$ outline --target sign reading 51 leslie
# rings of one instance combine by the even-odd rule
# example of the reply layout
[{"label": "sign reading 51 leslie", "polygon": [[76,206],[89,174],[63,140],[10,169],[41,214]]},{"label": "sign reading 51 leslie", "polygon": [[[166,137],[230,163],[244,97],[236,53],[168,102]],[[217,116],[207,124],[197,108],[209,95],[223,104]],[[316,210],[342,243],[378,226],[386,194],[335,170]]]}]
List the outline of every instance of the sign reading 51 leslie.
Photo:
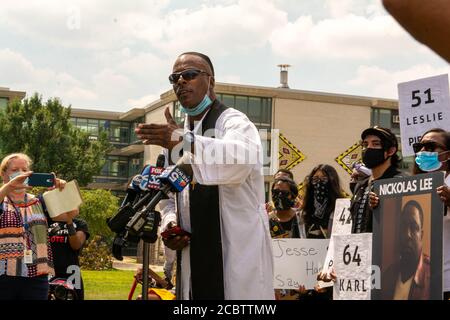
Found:
[{"label": "sign reading 51 leslie", "polygon": [[402,153],[404,157],[414,155],[412,145],[420,140],[421,135],[431,128],[441,128],[450,131],[450,104],[448,75],[438,75],[440,76],[431,77],[398,84],[400,125],[402,145]]}]

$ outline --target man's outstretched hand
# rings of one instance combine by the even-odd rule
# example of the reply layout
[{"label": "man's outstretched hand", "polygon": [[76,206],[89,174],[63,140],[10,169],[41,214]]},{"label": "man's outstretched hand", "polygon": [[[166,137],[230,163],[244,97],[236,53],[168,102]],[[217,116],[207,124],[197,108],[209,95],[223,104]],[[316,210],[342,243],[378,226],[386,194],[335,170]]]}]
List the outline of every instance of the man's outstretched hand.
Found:
[{"label": "man's outstretched hand", "polygon": [[135,130],[135,132],[139,139],[143,141],[144,144],[151,145],[158,145],[169,150],[176,146],[180,142],[183,132],[183,131],[177,124],[171,114],[168,106],[165,111],[165,115],[167,123],[165,124],[139,124]]}]

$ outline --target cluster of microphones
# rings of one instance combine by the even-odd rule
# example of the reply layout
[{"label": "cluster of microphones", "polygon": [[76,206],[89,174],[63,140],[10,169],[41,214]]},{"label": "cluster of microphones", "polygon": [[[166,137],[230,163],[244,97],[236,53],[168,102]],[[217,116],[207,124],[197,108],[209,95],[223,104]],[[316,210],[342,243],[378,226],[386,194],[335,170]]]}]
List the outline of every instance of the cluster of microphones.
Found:
[{"label": "cluster of microphones", "polygon": [[165,162],[165,155],[158,155],[156,166],[146,165],[140,174],[134,176],[127,188],[127,193],[116,215],[108,219],[107,223],[110,229],[116,234],[114,238],[112,250],[113,256],[119,260],[123,260],[122,249],[130,243],[138,243],[140,239],[149,243],[154,243],[157,239],[157,233],[161,218],[159,212],[155,210],[156,205],[163,199],[167,199],[170,192],[180,192],[191,182],[192,176],[192,171],[191,167],[180,162],[175,165],[164,168]]}]

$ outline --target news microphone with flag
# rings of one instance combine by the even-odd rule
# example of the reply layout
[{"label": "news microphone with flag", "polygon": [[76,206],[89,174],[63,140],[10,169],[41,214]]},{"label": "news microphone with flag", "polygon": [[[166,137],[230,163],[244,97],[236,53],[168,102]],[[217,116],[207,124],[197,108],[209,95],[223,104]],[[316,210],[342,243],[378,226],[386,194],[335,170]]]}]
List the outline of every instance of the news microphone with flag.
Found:
[{"label": "news microphone with flag", "polygon": [[[114,233],[122,233],[129,222],[139,209],[147,204],[155,195],[156,191],[154,190],[149,191],[147,187],[149,176],[151,176],[151,170],[152,166],[148,165],[142,170],[141,174],[135,176],[130,183],[129,187],[127,189],[127,195],[118,212],[114,217],[108,219],[107,223],[109,227]],[[158,156],[156,169],[160,164],[163,168],[165,162],[165,156],[162,154]],[[156,180],[156,173],[164,169],[160,168],[155,171],[155,178],[151,178],[152,180]]]},{"label": "news microphone with flag", "polygon": [[192,172],[190,165],[182,164],[169,167],[158,177],[161,184],[160,190],[156,194],[151,200],[146,207],[132,218],[127,225],[127,230],[131,230],[138,233],[147,222],[147,212],[153,212],[157,204],[170,192],[180,192],[191,182]]}]

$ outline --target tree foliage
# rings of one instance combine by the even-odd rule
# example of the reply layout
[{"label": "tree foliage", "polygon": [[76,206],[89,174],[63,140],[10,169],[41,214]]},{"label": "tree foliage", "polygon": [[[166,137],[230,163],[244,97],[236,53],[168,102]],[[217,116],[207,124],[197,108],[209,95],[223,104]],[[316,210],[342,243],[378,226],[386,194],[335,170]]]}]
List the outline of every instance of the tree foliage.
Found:
[{"label": "tree foliage", "polygon": [[76,179],[81,186],[91,183],[94,176],[99,174],[104,163],[104,158],[110,147],[105,131],[101,132],[97,140],[93,141],[89,139],[89,134],[73,126],[70,120],[71,107],[65,108],[57,98],[50,99],[44,104],[41,97],[36,93],[30,98],[22,101],[16,100],[11,101],[5,109],[0,111],[0,149],[3,156],[10,153],[23,152],[29,155],[33,161],[33,172],[55,172],[58,176],[68,180]]},{"label": "tree foliage", "polygon": [[117,213],[119,206],[119,201],[118,197],[114,196],[109,190],[97,189],[95,190],[81,190],[83,201],[83,203],[80,209],[80,216],[88,223],[88,227],[92,238],[96,235],[101,236],[104,240],[108,242],[112,239],[113,233],[106,224],[106,220]]}]

